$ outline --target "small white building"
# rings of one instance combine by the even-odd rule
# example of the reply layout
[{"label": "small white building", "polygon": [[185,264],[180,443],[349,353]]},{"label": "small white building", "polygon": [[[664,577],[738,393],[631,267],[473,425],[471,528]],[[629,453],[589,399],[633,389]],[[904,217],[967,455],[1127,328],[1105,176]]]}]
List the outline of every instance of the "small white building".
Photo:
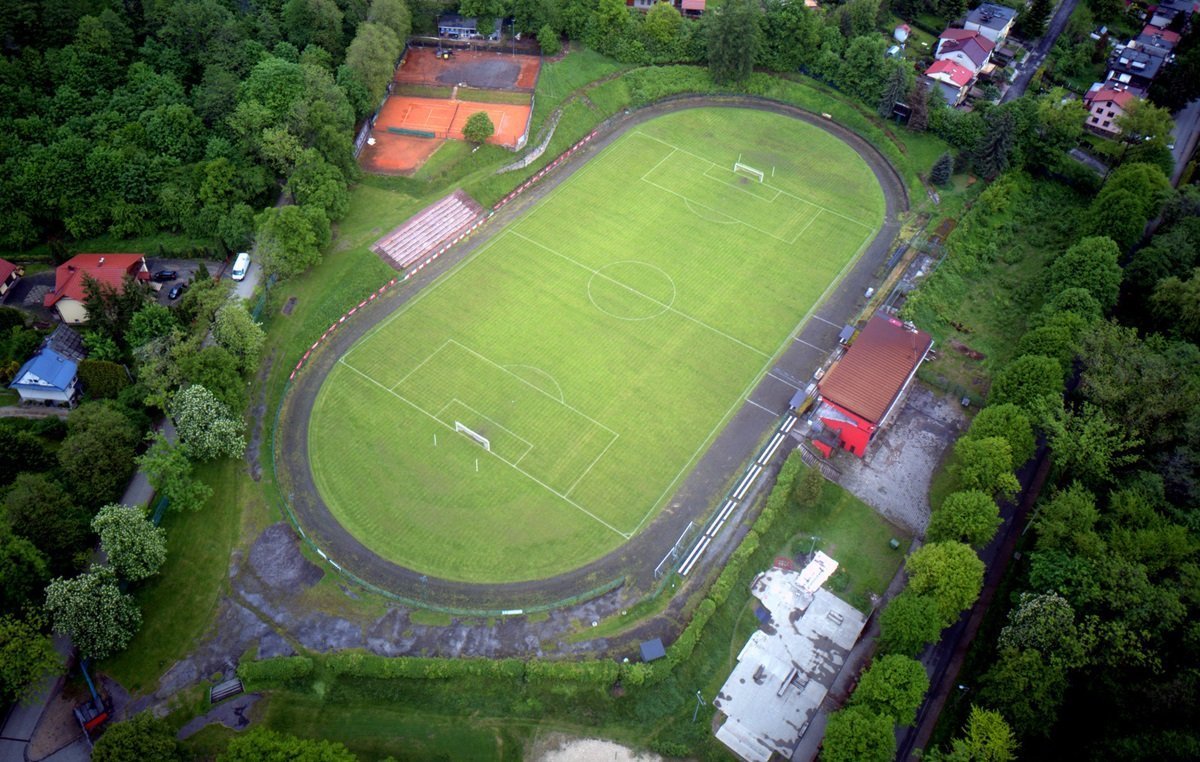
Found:
[{"label": "small white building", "polygon": [[23,402],[71,404],[75,397],[77,389],[77,364],[50,348],[43,348],[21,367],[15,375],[10,387],[18,392]]}]

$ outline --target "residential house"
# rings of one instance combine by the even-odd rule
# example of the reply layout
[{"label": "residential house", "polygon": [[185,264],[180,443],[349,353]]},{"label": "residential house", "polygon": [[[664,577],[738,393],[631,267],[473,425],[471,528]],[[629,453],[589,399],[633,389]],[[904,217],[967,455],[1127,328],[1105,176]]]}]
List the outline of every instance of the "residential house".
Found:
[{"label": "residential house", "polygon": [[34,402],[60,404],[71,404],[74,400],[77,390],[77,363],[59,354],[52,349],[43,347],[19,369],[10,385],[20,395],[22,402]]},{"label": "residential house", "polygon": [[994,42],[977,31],[949,28],[940,35],[935,54],[935,59],[950,61],[970,70],[973,75],[978,75],[988,63],[995,46]]},{"label": "residential house", "polygon": [[1139,46],[1168,58],[1181,39],[1181,34],[1166,29],[1147,24],[1135,39]]},{"label": "residential house", "polygon": [[872,438],[888,424],[933,344],[930,335],[896,319],[879,314],[872,317],[842,357],[835,361],[818,383],[819,398],[812,417],[819,425],[813,426],[812,443],[828,458],[835,446],[863,458]]},{"label": "residential house", "polygon": [[739,653],[735,667],[713,702],[725,719],[714,735],[745,762],[767,762],[772,759],[790,759],[810,726],[867,622],[861,612],[821,587],[837,568],[837,562],[820,551],[802,571],[775,567],[757,576],[750,589],[761,605],[755,612],[764,626],[753,633]]},{"label": "residential house", "polygon": [[[452,14],[438,17],[438,32],[439,36],[455,39],[485,39],[478,31],[477,19]],[[501,18],[495,18],[493,25],[493,32],[485,38],[493,42],[499,40],[502,23]]]},{"label": "residential house", "polygon": [[702,16],[706,10],[706,0],[681,0],[679,7],[684,16],[694,18]]},{"label": "residential house", "polygon": [[2,298],[21,276],[23,272],[18,266],[0,257],[0,298]]},{"label": "residential house", "polygon": [[931,82],[932,91],[938,93],[950,106],[957,106],[964,100],[974,81],[974,74],[969,70],[950,60],[937,60],[926,70],[925,75]]},{"label": "residential house", "polygon": [[88,318],[84,302],[85,297],[84,284],[86,279],[90,278],[118,289],[123,289],[125,276],[130,276],[141,281],[149,281],[150,273],[144,256],[140,254],[106,254],[79,254],[56,268],[54,289],[44,297],[43,306],[55,308],[64,323],[77,324],[85,322]]},{"label": "residential house", "polygon": [[1108,64],[1109,69],[1106,80],[1137,90],[1138,94],[1145,94],[1165,62],[1166,57],[1155,48],[1141,44],[1135,40],[1123,45],[1117,46],[1110,57]]},{"label": "residential house", "polygon": [[1164,28],[1176,23],[1177,16],[1184,15],[1185,20],[1200,10],[1195,0],[1160,0],[1157,6],[1153,7],[1149,14],[1149,23],[1154,26]]},{"label": "residential house", "polygon": [[1083,101],[1089,112],[1084,125],[1090,130],[1102,136],[1112,138],[1120,134],[1120,129],[1117,123],[1117,118],[1123,115],[1137,96],[1127,88],[1111,82],[1093,84],[1084,97]]},{"label": "residential house", "polygon": [[1017,17],[1017,11],[1009,7],[990,3],[984,3],[968,13],[963,28],[968,31],[976,31],[994,43],[996,47],[1003,45],[1007,38]]}]

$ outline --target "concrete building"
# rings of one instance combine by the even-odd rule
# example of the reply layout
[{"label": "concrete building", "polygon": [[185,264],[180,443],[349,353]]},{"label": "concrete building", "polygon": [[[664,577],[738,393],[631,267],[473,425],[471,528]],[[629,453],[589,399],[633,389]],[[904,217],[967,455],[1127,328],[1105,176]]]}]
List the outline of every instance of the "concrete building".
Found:
[{"label": "concrete building", "polygon": [[85,306],[85,282],[90,279],[119,290],[123,289],[126,276],[141,281],[149,281],[150,273],[144,256],[140,254],[79,254],[56,268],[54,289],[44,297],[44,307],[55,308],[64,323],[75,324],[86,322],[88,318]]},{"label": "concrete building", "polygon": [[1120,85],[1107,82],[1094,84],[1085,95],[1083,101],[1089,112],[1085,125],[1090,130],[1105,137],[1113,138],[1120,134],[1120,128],[1117,124],[1117,119],[1124,114],[1128,107],[1137,97],[1134,93]]},{"label": "concrete building", "polygon": [[737,664],[713,703],[726,718],[715,736],[745,762],[766,762],[775,755],[790,759],[867,622],[863,614],[821,587],[837,568],[837,562],[820,551],[802,572],[775,567],[758,576],[752,584],[752,594],[760,601],[766,621],[749,639],[737,657]]}]

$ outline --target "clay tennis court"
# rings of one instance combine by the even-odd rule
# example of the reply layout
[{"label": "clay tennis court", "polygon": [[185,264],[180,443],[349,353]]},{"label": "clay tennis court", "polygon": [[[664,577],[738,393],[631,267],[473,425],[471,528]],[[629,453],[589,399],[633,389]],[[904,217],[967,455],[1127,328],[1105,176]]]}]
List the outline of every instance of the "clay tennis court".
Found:
[{"label": "clay tennis court", "polygon": [[397,71],[394,78],[396,82],[409,84],[452,85],[464,84],[470,87],[486,89],[511,89],[532,91],[536,85],[541,59],[535,56],[519,55],[504,52],[456,50],[449,60],[436,59],[435,49],[415,47],[410,49],[403,64]]},{"label": "clay tennis court", "polygon": [[[516,147],[524,134],[531,109],[530,105],[501,104],[392,95],[385,103],[378,116],[371,134],[376,143],[366,146],[360,157],[364,170],[372,172],[404,173],[416,170],[429,158],[445,138],[464,140],[463,129],[471,114],[482,111],[487,113],[495,128],[494,134],[487,142],[511,148]],[[433,133],[435,139],[400,135],[389,131],[388,127]]]}]

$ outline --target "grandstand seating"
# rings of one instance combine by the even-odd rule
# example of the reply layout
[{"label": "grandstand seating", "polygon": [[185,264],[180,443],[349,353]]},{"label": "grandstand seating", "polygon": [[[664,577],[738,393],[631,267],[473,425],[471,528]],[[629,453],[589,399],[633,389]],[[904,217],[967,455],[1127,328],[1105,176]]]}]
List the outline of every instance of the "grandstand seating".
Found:
[{"label": "grandstand seating", "polygon": [[482,207],[464,192],[460,190],[434,203],[380,239],[372,246],[372,250],[398,269],[403,270],[417,263],[466,231],[482,215]]}]

